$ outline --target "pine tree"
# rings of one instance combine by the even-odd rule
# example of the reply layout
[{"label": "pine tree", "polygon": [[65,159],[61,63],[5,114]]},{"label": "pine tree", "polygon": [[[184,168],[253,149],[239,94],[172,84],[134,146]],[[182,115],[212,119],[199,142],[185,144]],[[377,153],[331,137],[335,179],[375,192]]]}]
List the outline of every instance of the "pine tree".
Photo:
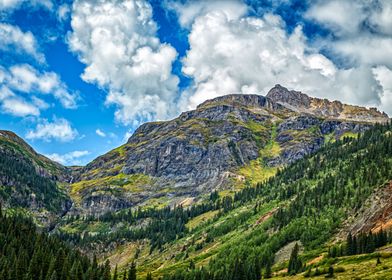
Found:
[{"label": "pine tree", "polygon": [[118,269],[116,264],[113,276],[113,280],[118,280]]},{"label": "pine tree", "polygon": [[132,262],[131,266],[128,273],[128,280],[136,280],[136,276],[137,278],[136,274],[137,270],[136,271],[136,266],[135,262]]},{"label": "pine tree", "polygon": [[272,276],[272,269],[270,261],[268,261],[266,265],[265,271],[264,274],[264,278],[267,279],[271,278]]},{"label": "pine tree", "polygon": [[294,275],[299,272],[302,268],[302,263],[298,256],[299,252],[299,248],[298,243],[296,243],[291,253],[291,254],[288,266],[288,272],[290,275]]}]

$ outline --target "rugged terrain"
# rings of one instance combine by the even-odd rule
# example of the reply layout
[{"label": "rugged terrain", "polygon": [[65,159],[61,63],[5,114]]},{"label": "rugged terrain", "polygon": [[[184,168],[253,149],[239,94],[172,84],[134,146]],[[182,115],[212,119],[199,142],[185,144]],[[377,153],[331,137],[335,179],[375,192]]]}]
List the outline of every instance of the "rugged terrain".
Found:
[{"label": "rugged terrain", "polygon": [[275,174],[277,168],[290,163],[316,151],[326,143],[347,136],[352,136],[367,129],[376,122],[385,123],[388,119],[387,115],[376,110],[313,98],[296,91],[290,91],[277,84],[265,97],[260,95],[229,95],[206,101],[195,110],[183,113],[172,121],[147,123],[138,128],[126,144],[98,158],[86,166],[75,172],[71,195],[76,202],[74,210],[80,212],[99,213],[142,205],[169,205],[186,203],[196,200],[213,190],[226,191],[235,191],[247,185],[262,181]]},{"label": "rugged terrain", "polygon": [[8,131],[0,130],[0,202],[2,206],[13,211],[26,211],[36,218],[38,222],[46,226],[56,221],[57,218],[67,213],[70,208],[72,203],[68,196],[66,187],[66,182],[69,176],[69,170],[65,167],[37,153],[22,139],[12,132]]},{"label": "rugged terrain", "polygon": [[[348,233],[355,235],[389,229],[392,219],[391,200],[392,134],[388,116],[376,110],[313,98],[277,85],[265,95],[226,95],[200,104],[195,110],[183,113],[176,119],[164,122],[147,123],[139,127],[125,144],[99,157],[84,167],[64,167],[38,154],[23,140],[10,131],[0,131],[0,202],[9,214],[21,213],[33,217],[38,224],[48,228],[51,232],[89,255],[97,254],[101,262],[109,260],[111,266],[123,271],[136,261],[139,276],[145,277],[149,271],[156,277],[176,275],[177,279],[212,279],[236,279],[235,271],[246,272],[246,279],[259,279],[269,266],[276,277],[287,277],[287,262],[290,252],[296,243],[300,244],[301,258],[314,277],[318,273],[324,278],[330,265],[341,266],[346,270],[339,275],[365,277],[371,272],[360,269],[361,264],[374,262],[380,255],[387,268],[376,267],[372,270],[383,277],[392,271],[388,245],[379,249],[381,253],[366,254],[362,257],[341,255],[333,257],[329,256],[329,247],[336,246],[343,248]],[[346,273],[348,269],[356,269],[358,273]]]}]

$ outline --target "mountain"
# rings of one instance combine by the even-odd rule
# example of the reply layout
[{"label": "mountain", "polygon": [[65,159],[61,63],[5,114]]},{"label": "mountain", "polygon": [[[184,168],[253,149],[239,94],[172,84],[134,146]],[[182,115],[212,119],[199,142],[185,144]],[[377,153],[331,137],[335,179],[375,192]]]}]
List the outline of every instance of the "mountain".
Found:
[{"label": "mountain", "polygon": [[341,120],[361,122],[373,122],[384,123],[389,120],[387,114],[381,113],[375,108],[370,108],[370,109],[358,106],[343,104],[339,101],[330,101],[326,99],[312,98],[303,93],[293,90],[291,91],[279,85],[277,85],[268,92],[267,97],[268,98],[293,110],[300,113],[306,113],[321,117],[332,119]]},{"label": "mountain", "polygon": [[[84,167],[64,167],[38,154],[23,140],[10,131],[0,131],[0,198],[6,217],[0,212],[0,218],[8,225],[0,228],[7,238],[7,250],[0,251],[0,273],[10,279],[19,279],[11,273],[18,273],[29,263],[29,270],[35,266],[45,273],[56,270],[53,277],[81,279],[97,271],[109,280],[108,267],[110,263],[114,273],[113,278],[131,268],[134,277],[136,263],[138,277],[161,278],[168,280],[235,279],[258,280],[264,278],[332,277],[334,273],[343,279],[361,278],[390,279],[392,275],[392,234],[388,232],[392,223],[391,191],[392,177],[392,128],[387,115],[376,110],[313,98],[277,85],[266,95],[228,95],[209,100],[171,121],[148,123],[140,126],[125,144],[96,159]],[[29,216],[67,244],[55,242],[68,254],[45,249],[58,265],[54,268],[45,261],[35,262],[43,252],[46,235],[42,235],[34,244],[38,249],[35,255],[32,242],[21,242],[24,235],[14,231],[35,231],[30,221],[10,218],[16,214]],[[107,263],[99,269],[96,262],[89,262],[76,252],[82,251],[89,256],[97,255],[99,263]],[[64,259],[74,260],[70,275],[65,272],[71,266]],[[24,254],[18,259],[13,247]],[[10,263],[19,263],[12,270],[8,269]],[[76,248],[75,254],[68,250],[68,246]]]},{"label": "mountain", "polygon": [[60,216],[66,213],[72,204],[64,187],[61,186],[61,182],[65,182],[69,176],[67,168],[37,153],[22,139],[12,132],[8,131],[0,130],[0,203],[6,208],[15,211],[27,211],[27,213],[32,213],[40,224],[47,225],[54,221]]},{"label": "mountain", "polygon": [[352,136],[367,129],[375,123],[386,123],[389,119],[387,115],[376,110],[313,98],[296,91],[291,91],[277,84],[265,97],[260,95],[228,95],[209,100],[198,106],[195,110],[183,113],[172,121],[146,123],[140,126],[124,145],[96,159],[76,172],[71,187],[71,195],[76,202],[74,212],[97,214],[129,207],[148,205],[161,205],[188,204],[194,202],[214,190],[232,192],[265,179],[275,174],[277,169],[316,151],[326,143],[347,136]]},{"label": "mountain", "polygon": [[[117,265],[121,271],[130,267],[133,262],[137,263],[139,277],[143,279],[150,272],[155,279],[179,280],[220,279],[241,279],[258,280],[262,278],[301,279],[305,276],[324,278],[335,274],[340,279],[390,279],[392,275],[392,257],[390,252],[392,248],[390,187],[392,180],[392,124],[381,125],[377,124],[355,137],[346,137],[327,143],[315,152],[281,168],[267,180],[245,187],[232,195],[222,192],[213,192],[201,201],[189,207],[131,208],[115,211],[99,216],[68,216],[59,223],[57,230],[61,237],[84,251],[97,253],[102,261],[109,260],[113,268]],[[294,248],[298,248],[294,263],[289,261]]]}]

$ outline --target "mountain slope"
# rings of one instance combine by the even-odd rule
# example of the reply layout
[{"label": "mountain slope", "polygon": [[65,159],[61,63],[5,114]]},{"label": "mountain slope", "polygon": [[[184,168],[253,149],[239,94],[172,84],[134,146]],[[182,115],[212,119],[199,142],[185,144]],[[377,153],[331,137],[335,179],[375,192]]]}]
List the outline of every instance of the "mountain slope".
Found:
[{"label": "mountain slope", "polygon": [[45,157],[36,153],[29,145],[15,134],[11,132],[2,130],[0,133],[0,202],[6,209],[24,210],[33,215],[41,223],[47,225],[58,216],[64,214],[71,206],[71,202],[68,197],[65,190],[60,188],[60,182],[66,180],[68,172],[66,168],[57,163],[52,161]]},{"label": "mountain slope", "polygon": [[[99,217],[88,217],[82,220],[75,217],[63,221],[58,228],[61,236],[86,250],[101,253],[102,260],[109,259],[112,265],[118,265],[121,269],[129,266],[134,260],[138,263],[139,276],[144,276],[151,271],[154,277],[166,275],[166,279],[259,279],[269,265],[276,276],[286,276],[287,256],[274,256],[283,254],[294,243],[301,244],[301,263],[310,263],[307,268],[311,267],[314,274],[317,266],[323,278],[327,272],[329,266],[338,260],[328,256],[329,248],[336,239],[335,235],[350,221],[350,217],[359,215],[369,199],[384,189],[386,184],[392,180],[392,126],[377,126],[354,138],[347,138],[325,145],[315,153],[293,163],[281,170],[267,181],[260,183],[253,187],[247,187],[231,196],[213,194],[203,202],[186,209],[179,207],[173,209],[149,210],[145,209],[120,211]],[[350,267],[350,260],[358,264],[372,260],[376,261],[377,255],[368,255],[360,257],[339,257],[339,263],[343,266]],[[389,269],[377,270],[380,276],[388,278],[392,273]],[[375,213],[386,208],[384,204],[380,204]],[[390,257],[387,253],[382,255],[386,263]]]},{"label": "mountain slope", "polygon": [[78,202],[74,212],[86,212],[98,214],[123,208],[144,205],[170,205],[187,203],[197,200],[213,190],[229,192],[266,179],[275,174],[278,167],[288,164],[316,151],[326,143],[348,135],[354,135],[367,129],[376,122],[387,122],[388,116],[373,109],[344,105],[339,102],[322,101],[277,85],[268,93],[267,97],[256,95],[228,95],[204,102],[195,110],[181,114],[178,118],[165,122],[147,123],[138,128],[126,144],[98,158],[80,170],[75,176],[75,182],[71,187],[71,195]]}]

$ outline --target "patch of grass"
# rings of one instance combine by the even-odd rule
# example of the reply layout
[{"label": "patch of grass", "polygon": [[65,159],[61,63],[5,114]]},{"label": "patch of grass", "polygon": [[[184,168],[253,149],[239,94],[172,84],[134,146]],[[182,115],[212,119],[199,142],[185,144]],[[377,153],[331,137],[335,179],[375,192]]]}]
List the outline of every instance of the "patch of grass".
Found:
[{"label": "patch of grass", "polygon": [[149,176],[142,174],[131,174],[129,175],[122,173],[114,176],[109,176],[101,178],[80,181],[75,183],[70,186],[70,193],[72,197],[78,199],[83,191],[90,188],[94,188],[96,189],[108,187],[115,187],[118,191],[136,192],[140,191],[140,187],[151,183],[151,179]]},{"label": "patch of grass", "polygon": [[241,167],[238,173],[246,178],[247,183],[251,185],[255,184],[259,182],[263,182],[276,174],[278,167],[273,167],[267,166],[264,162],[265,159],[272,158],[279,156],[281,152],[281,148],[279,144],[275,141],[277,133],[277,129],[276,124],[273,124],[271,130],[271,134],[269,142],[259,151],[259,156],[256,160],[252,160],[248,165]]},{"label": "patch of grass", "polygon": [[341,140],[346,137],[349,138],[356,138],[358,137],[358,133],[349,132],[345,132],[340,136],[340,140]]},{"label": "patch of grass", "polygon": [[186,225],[186,227],[190,230],[194,229],[195,228],[205,222],[215,217],[219,210],[214,210],[216,211],[210,211],[196,217],[189,221]]},{"label": "patch of grass", "polygon": [[66,225],[65,225],[60,228],[60,231],[71,234],[86,232],[90,234],[105,233],[110,231],[110,227],[109,223],[105,223],[97,221],[91,222],[87,222],[80,220],[78,220]]},{"label": "patch of grass", "polygon": [[250,184],[253,185],[259,182],[263,182],[275,175],[278,169],[277,167],[269,167],[264,164],[262,159],[259,158],[250,162],[248,165],[241,167],[238,173],[246,177],[246,181]]}]

